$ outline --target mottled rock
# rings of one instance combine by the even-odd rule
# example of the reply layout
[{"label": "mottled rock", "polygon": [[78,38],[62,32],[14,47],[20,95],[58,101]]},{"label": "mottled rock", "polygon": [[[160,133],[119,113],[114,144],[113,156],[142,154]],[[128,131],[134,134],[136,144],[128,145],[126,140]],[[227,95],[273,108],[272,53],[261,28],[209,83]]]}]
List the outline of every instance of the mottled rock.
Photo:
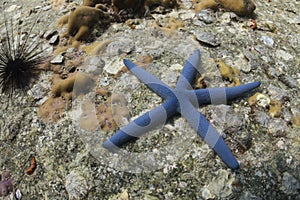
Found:
[{"label": "mottled rock", "polygon": [[220,42],[219,42],[214,34],[207,32],[196,32],[195,34],[196,38],[199,42],[204,44],[207,45],[214,47],[216,47],[220,45]]},{"label": "mottled rock", "polygon": [[261,37],[262,40],[265,45],[272,47],[274,43],[274,40],[273,39],[269,37],[264,35],[264,36]]},{"label": "mottled rock", "polygon": [[109,55],[114,56],[119,55],[125,53],[129,53],[134,50],[134,44],[132,40],[127,38],[122,38],[118,40],[112,42],[108,45],[106,50]]},{"label": "mottled rock", "polygon": [[49,44],[54,45],[58,43],[59,41],[59,36],[57,35],[53,35],[49,40]]},{"label": "mottled rock", "polygon": [[294,57],[289,53],[281,49],[277,50],[276,51],[276,56],[278,59],[282,59],[286,61],[292,60]]},{"label": "mottled rock", "polygon": [[225,198],[231,194],[232,192],[232,184],[234,180],[234,178],[229,176],[231,175],[225,170],[221,169],[216,172],[216,175],[206,187],[203,187],[206,189],[202,190],[202,196],[204,199],[217,198]]},{"label": "mottled rock", "polygon": [[299,180],[298,180],[293,176],[287,172],[284,172],[283,175],[282,179],[281,188],[279,188],[285,192],[285,193],[289,195],[293,195],[297,194],[299,195],[300,188],[300,184]]},{"label": "mottled rock", "polygon": [[214,16],[213,16],[211,11],[207,10],[201,10],[200,12],[196,13],[197,18],[201,21],[205,22],[206,24],[210,24],[214,22],[216,20]]},{"label": "mottled rock", "polygon": [[88,191],[88,187],[86,179],[77,171],[71,171],[66,177],[65,187],[69,195],[69,198],[72,199],[85,199],[85,198],[87,195]]},{"label": "mottled rock", "polygon": [[50,62],[52,64],[62,64],[64,60],[64,56],[60,54],[60,55],[55,56]]}]

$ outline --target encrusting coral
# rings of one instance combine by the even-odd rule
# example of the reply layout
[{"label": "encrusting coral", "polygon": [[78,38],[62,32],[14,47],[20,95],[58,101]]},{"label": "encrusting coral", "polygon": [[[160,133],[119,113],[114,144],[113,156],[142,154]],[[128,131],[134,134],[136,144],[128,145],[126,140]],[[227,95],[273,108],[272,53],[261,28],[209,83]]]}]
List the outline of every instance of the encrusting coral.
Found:
[{"label": "encrusting coral", "polygon": [[68,105],[68,101],[72,99],[73,96],[77,96],[89,92],[94,85],[94,82],[91,77],[90,77],[84,73],[76,73],[65,79],[61,79],[59,75],[54,76],[52,82],[53,82],[52,89],[52,97],[51,97],[41,105],[39,109],[39,113],[42,119],[47,122],[55,122],[60,119],[63,111],[66,107]]},{"label": "encrusting coral", "polygon": [[217,64],[219,68],[219,70],[221,74],[222,78],[229,80],[231,83],[232,81],[232,86],[236,86],[241,85],[241,83],[237,76],[240,73],[238,69],[230,66],[226,64],[222,61],[219,60],[218,62],[217,60]]},{"label": "encrusting coral", "polygon": [[98,4],[110,3],[109,4],[112,2],[109,0],[83,0],[83,4],[81,5],[85,6],[94,7]]},{"label": "encrusting coral", "polygon": [[209,9],[207,8],[215,9],[220,8],[218,7],[224,8],[233,12],[240,16],[247,16],[253,14],[254,11],[256,7],[252,0],[193,0],[193,4],[195,9],[195,12],[198,12],[204,9]]},{"label": "encrusting coral", "polygon": [[145,15],[149,14],[150,10],[155,7],[161,6],[165,8],[177,8],[181,5],[176,1],[178,0],[112,0],[113,7],[115,12],[119,14],[121,10],[131,10],[134,12],[132,13],[137,13],[140,15]]},{"label": "encrusting coral", "polygon": [[14,179],[12,178],[11,177],[9,172],[6,171],[2,173],[0,184],[0,197],[3,197],[9,195],[13,190],[14,183]]},{"label": "encrusting coral", "polygon": [[70,14],[62,17],[60,19],[58,22],[58,26],[62,26],[67,23],[67,30],[65,34],[62,35],[65,36],[69,36],[71,37],[70,42],[76,41],[80,41],[88,39],[95,25],[98,24],[106,26],[110,21],[110,19],[109,14],[98,8],[101,8],[99,7],[80,6],[72,10]]}]

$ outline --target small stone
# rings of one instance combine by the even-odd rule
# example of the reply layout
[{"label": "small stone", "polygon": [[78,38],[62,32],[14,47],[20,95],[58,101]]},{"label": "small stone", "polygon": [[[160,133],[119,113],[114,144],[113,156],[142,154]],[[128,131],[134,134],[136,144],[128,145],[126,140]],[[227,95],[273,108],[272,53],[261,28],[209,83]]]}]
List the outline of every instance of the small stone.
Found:
[{"label": "small stone", "polygon": [[106,50],[109,55],[114,56],[119,55],[123,53],[125,53],[127,54],[134,50],[134,44],[132,40],[127,38],[122,38],[122,39],[112,42],[108,45]]},{"label": "small stone", "polygon": [[276,56],[278,59],[282,59],[286,61],[292,60],[293,58],[293,56],[287,52],[283,50],[279,49],[281,50],[277,50],[276,52]]},{"label": "small stone", "polygon": [[287,86],[287,87],[292,88],[296,88],[298,87],[296,82],[294,78],[287,74],[282,74],[280,75],[279,76],[279,80]]},{"label": "small stone", "polygon": [[215,197],[211,194],[211,193],[207,187],[204,187],[202,190],[201,194],[203,198],[207,200],[207,199],[211,199]]},{"label": "small stone", "polygon": [[97,74],[101,73],[104,66],[105,66],[105,62],[101,59],[98,57],[95,56],[93,57],[88,58],[88,63],[86,67],[86,72],[90,73]]},{"label": "small stone", "polygon": [[45,5],[42,9],[43,11],[47,11],[51,9],[53,7],[50,5],[46,6]]},{"label": "small stone", "polygon": [[282,180],[282,184],[280,185],[282,185],[280,189],[286,193],[287,194],[291,195],[295,194],[299,194],[300,186],[300,182],[290,174],[288,172],[284,172]]},{"label": "small stone", "polygon": [[275,41],[271,38],[267,36],[262,36],[261,38],[264,44],[271,47],[272,45],[273,47],[274,42]]},{"label": "small stone", "polygon": [[17,189],[15,193],[15,196],[17,200],[20,200],[22,197],[22,195],[19,189]]},{"label": "small stone", "polygon": [[220,44],[220,43],[212,33],[206,32],[197,32],[196,34],[195,32],[196,39],[201,43],[203,43],[210,46],[215,47],[219,46]]},{"label": "small stone", "polygon": [[212,16],[212,12],[211,12],[208,10],[202,10],[196,14],[197,18],[201,21],[206,22],[204,23],[209,24],[213,23],[216,20],[214,16]]},{"label": "small stone", "polygon": [[58,31],[54,30],[48,30],[43,34],[45,35],[43,35],[46,40],[50,40],[54,35],[58,34]]},{"label": "small stone", "polygon": [[285,121],[279,118],[273,118],[271,119],[270,120],[268,126],[268,130],[271,135],[275,137],[282,137],[286,135],[286,130],[288,130],[288,127]]},{"label": "small stone", "polygon": [[123,60],[124,59],[122,59],[118,57],[119,58],[112,59],[111,62],[106,63],[104,69],[107,73],[115,75],[116,74],[122,69],[124,65]]},{"label": "small stone", "polygon": [[123,190],[121,191],[123,192],[119,193],[118,198],[118,200],[128,200],[129,198],[129,196],[127,190]]},{"label": "small stone", "polygon": [[58,43],[59,41],[59,36],[57,35],[55,35],[51,37],[49,41],[49,44],[54,45]]},{"label": "small stone", "polygon": [[49,62],[52,64],[62,64],[64,60],[64,56],[60,55],[56,55],[58,56],[54,57],[54,59]]},{"label": "small stone", "polygon": [[16,10],[18,8],[19,8],[21,7],[16,5],[12,5],[5,10],[7,12],[12,12]]},{"label": "small stone", "polygon": [[72,199],[85,199],[85,198],[87,195],[88,191],[88,187],[86,179],[82,176],[76,171],[72,171],[66,176],[66,180],[65,187],[69,195],[69,198]]}]

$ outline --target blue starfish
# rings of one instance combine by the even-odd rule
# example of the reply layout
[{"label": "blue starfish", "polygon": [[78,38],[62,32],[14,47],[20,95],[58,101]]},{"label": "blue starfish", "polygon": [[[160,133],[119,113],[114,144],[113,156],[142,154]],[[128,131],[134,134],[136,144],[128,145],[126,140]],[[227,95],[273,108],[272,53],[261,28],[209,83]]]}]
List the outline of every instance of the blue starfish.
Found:
[{"label": "blue starfish", "polygon": [[227,102],[239,97],[260,85],[260,82],[254,82],[234,87],[210,88],[193,90],[191,85],[200,62],[200,51],[196,50],[194,54],[190,56],[186,62],[179,78],[175,89],[168,86],[156,77],[136,65],[130,61],[125,59],[124,63],[129,70],[141,81],[161,97],[166,100],[164,103],[139,117],[122,128],[106,141],[103,143],[103,147],[111,151],[115,151],[124,144],[130,141],[138,138],[149,131],[154,129],[165,122],[169,118],[178,113],[182,115],[205,141],[231,169],[237,169],[239,164],[226,144],[221,136],[217,131],[197,109],[202,105],[211,104],[226,104]]}]

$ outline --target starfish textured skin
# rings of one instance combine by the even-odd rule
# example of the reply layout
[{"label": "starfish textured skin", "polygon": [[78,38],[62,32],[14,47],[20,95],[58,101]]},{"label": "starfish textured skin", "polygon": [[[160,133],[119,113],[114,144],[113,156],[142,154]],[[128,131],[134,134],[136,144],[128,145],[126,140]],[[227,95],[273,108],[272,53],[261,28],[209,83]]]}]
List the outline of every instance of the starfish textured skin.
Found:
[{"label": "starfish textured skin", "polygon": [[181,75],[180,75],[175,89],[168,86],[156,77],[136,65],[130,61],[125,59],[124,63],[129,70],[142,82],[161,97],[166,100],[164,103],[148,112],[147,112],[120,129],[116,133],[103,143],[103,147],[111,151],[116,151],[120,147],[129,141],[134,140],[140,137],[144,134],[162,125],[171,117],[178,113],[186,119],[192,127],[219,156],[231,169],[237,169],[239,164],[221,136],[217,131],[198,110],[199,106],[210,104],[218,105],[219,104],[226,104],[227,102],[237,98],[254,89],[260,86],[260,82],[254,82],[234,87],[210,88],[194,90],[191,85],[200,62],[200,51],[196,50],[188,59],[185,63]]}]

